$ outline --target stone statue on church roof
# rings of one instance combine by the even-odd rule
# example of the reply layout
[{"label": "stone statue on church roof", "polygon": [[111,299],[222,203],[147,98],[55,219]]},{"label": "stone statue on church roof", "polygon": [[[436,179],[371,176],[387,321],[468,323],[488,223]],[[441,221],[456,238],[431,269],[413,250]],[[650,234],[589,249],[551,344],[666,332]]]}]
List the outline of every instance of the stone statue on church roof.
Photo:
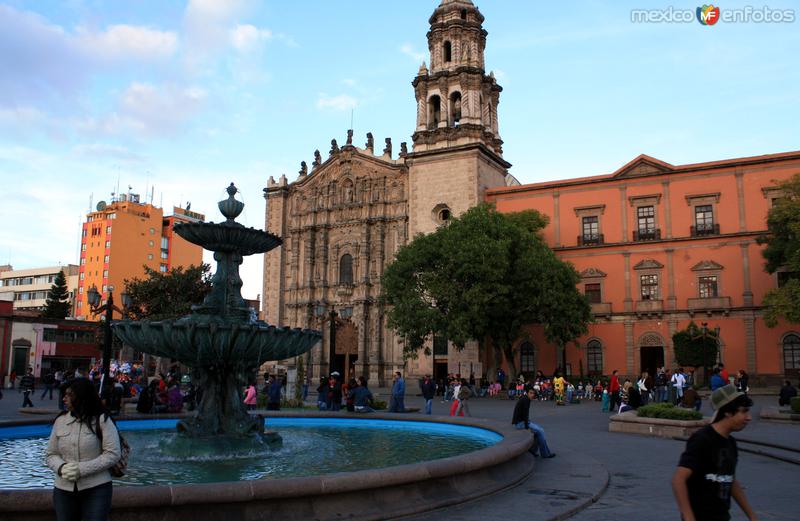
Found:
[{"label": "stone statue on church roof", "polygon": [[312,164],[312,168],[315,168],[321,165],[322,161],[320,152],[317,148],[314,153],[314,160]]},{"label": "stone statue on church roof", "polygon": [[367,132],[366,137],[367,135],[367,141],[365,145],[365,148],[371,150],[375,149],[374,148],[374,140],[373,135],[371,132]]},{"label": "stone statue on church roof", "polygon": [[347,145],[352,145],[353,131],[352,129],[348,129],[347,132],[346,146]]},{"label": "stone statue on church roof", "polygon": [[339,148],[336,139],[331,139],[331,144],[330,155],[333,155],[339,152]]},{"label": "stone statue on church roof", "polygon": [[305,161],[301,161],[301,167],[299,173],[300,176],[303,177],[307,176],[308,171],[306,162]]},{"label": "stone statue on church roof", "polygon": [[388,154],[390,157],[392,153],[392,143],[391,138],[385,138],[385,145],[386,145],[383,151],[384,154]]}]

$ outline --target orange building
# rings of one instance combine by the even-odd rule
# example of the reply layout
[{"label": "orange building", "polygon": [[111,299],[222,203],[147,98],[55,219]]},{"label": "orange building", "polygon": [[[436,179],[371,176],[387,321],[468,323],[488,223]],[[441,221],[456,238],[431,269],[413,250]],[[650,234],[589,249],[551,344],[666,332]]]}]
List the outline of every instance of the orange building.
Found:
[{"label": "orange building", "polygon": [[[642,154],[610,175],[490,189],[485,197],[504,213],[534,208],[551,219],[543,234],[560,259],[571,262],[582,276],[579,288],[589,299],[595,320],[588,333],[567,346],[567,371],[573,374],[610,374],[613,369],[630,376],[665,364],[671,368],[677,367],[671,336],[692,322],[720,330],[720,359],[733,375],[739,368],[749,372],[752,381],[775,383],[785,376],[800,373],[800,325],[783,323],[774,328],[765,327],[761,305],[766,292],[777,286],[779,276],[767,274],[757,237],[765,232],[767,212],[780,193],[775,184],[800,172],[800,151],[761,156],[675,166]],[[547,344],[540,326],[528,326],[526,337],[519,340],[521,357],[518,367],[552,372],[559,364],[555,346]]]},{"label": "orange building", "polygon": [[78,291],[74,313],[77,319],[93,320],[87,299],[88,291],[94,284],[104,297],[111,286],[118,292],[124,290],[124,280],[144,276],[143,265],[163,273],[176,266],[199,265],[202,261],[202,248],[186,241],[173,233],[174,224],[181,222],[196,222],[205,220],[202,214],[175,207],[171,216],[164,216],[162,209],[146,203],[140,203],[137,194],[122,194],[118,200],[107,205],[103,202],[98,203],[97,210],[88,214],[82,229]]}]

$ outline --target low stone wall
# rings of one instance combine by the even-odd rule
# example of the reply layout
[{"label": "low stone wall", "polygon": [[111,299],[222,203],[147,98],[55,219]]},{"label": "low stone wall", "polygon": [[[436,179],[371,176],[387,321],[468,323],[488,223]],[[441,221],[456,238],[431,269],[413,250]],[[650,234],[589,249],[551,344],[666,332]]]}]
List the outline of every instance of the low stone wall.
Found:
[{"label": "low stone wall", "polygon": [[761,407],[760,418],[766,420],[784,422],[800,422],[800,414],[792,412],[788,406],[786,407]]},{"label": "low stone wall", "polygon": [[[223,519],[242,521],[270,519],[293,520],[379,520],[420,513],[490,494],[517,484],[533,471],[534,458],[527,452],[533,441],[531,433],[503,423],[473,418],[446,418],[407,414],[350,414],[277,412],[266,415],[277,417],[338,417],[446,423],[474,426],[496,432],[505,438],[491,447],[460,456],[380,469],[286,479],[182,485],[115,487],[110,521],[216,521]],[[0,518],[4,521],[52,521],[52,490],[4,491],[0,492]]]},{"label": "low stone wall", "polygon": [[710,422],[710,419],[685,421],[655,418],[646,418],[638,417],[635,411],[630,411],[611,416],[609,423],[609,432],[617,432],[667,438],[682,437],[688,437],[696,431]]}]

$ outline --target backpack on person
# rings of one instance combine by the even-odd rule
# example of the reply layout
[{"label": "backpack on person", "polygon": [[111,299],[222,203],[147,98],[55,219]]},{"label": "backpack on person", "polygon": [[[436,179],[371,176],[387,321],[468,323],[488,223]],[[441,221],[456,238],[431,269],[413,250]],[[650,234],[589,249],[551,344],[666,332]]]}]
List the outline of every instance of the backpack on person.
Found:
[{"label": "backpack on person", "polygon": [[[111,476],[116,478],[123,477],[126,472],[131,448],[126,439],[122,435],[118,428],[117,429],[120,447],[120,458],[109,470]],[[103,435],[100,426],[99,415],[96,421],[96,431],[102,445]],[[112,423],[116,424],[110,416],[107,416],[107,419],[111,419]]]}]

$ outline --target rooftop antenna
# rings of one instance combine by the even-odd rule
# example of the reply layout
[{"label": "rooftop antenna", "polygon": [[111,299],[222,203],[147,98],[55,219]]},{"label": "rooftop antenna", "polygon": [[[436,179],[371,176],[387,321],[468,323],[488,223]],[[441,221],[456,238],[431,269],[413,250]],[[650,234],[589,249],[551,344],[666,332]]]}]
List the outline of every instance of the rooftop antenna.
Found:
[{"label": "rooftop antenna", "polygon": [[163,208],[163,192],[161,192],[160,195],[160,203],[159,207],[162,208]]},{"label": "rooftop antenna", "polygon": [[353,128],[354,112],[354,108],[351,108],[351,118],[350,127],[348,128],[353,129],[354,127]]},{"label": "rooftop antenna", "polygon": [[92,212],[93,204],[93,191],[90,195],[89,204],[89,209],[87,213],[88,213]]}]

